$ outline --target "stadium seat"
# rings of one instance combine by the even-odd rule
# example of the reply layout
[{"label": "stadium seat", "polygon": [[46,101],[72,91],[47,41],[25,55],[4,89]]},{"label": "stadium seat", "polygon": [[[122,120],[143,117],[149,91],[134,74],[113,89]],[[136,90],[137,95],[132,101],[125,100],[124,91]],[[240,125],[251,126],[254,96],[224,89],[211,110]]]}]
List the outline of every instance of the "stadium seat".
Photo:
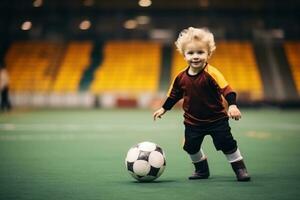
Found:
[{"label": "stadium seat", "polygon": [[66,52],[59,69],[55,82],[54,81],[53,91],[58,93],[65,92],[77,92],[79,89],[79,84],[83,74],[84,70],[88,67],[90,60],[90,56],[92,48],[92,42],[88,41],[84,41],[82,42],[71,42],[67,47]]},{"label": "stadium seat", "polygon": [[134,93],[147,92],[156,92],[158,88],[160,71],[160,63],[161,49],[158,43],[142,41],[109,41],[104,48],[104,60],[103,62],[96,72],[90,90],[95,93],[108,92]]},{"label": "stadium seat", "polygon": [[286,42],[284,45],[285,50],[288,61],[290,65],[291,70],[294,81],[299,95],[300,95],[300,60],[299,56],[300,52],[300,42]]},{"label": "stadium seat", "polygon": [[8,70],[11,79],[10,84],[12,91],[31,92],[47,92],[51,91],[52,87],[52,83],[55,78],[55,74],[57,67],[57,62],[59,59],[63,49],[63,45],[58,43],[51,42],[31,41],[19,41],[12,44],[5,57]]}]

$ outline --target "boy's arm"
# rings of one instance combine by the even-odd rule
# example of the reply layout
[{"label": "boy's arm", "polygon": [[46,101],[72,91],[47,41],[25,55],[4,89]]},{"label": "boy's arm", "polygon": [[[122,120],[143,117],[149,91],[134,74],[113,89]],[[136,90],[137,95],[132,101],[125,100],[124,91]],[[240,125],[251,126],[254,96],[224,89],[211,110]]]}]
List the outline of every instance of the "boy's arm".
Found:
[{"label": "boy's arm", "polygon": [[178,102],[178,100],[168,97],[162,107],[163,108],[166,110],[171,110],[174,105]]},{"label": "boy's arm", "polygon": [[154,122],[157,118],[161,118],[163,114],[164,115],[166,112],[167,111],[163,108],[162,108],[158,109],[158,110],[154,112],[153,116]]},{"label": "boy's arm", "polygon": [[173,82],[173,83],[170,88],[168,93],[167,98],[165,102],[162,107],[163,108],[166,110],[170,110],[183,96],[183,94],[182,90],[179,85],[179,76],[177,76]]},{"label": "boy's arm", "polygon": [[161,108],[154,112],[153,116],[154,120],[154,122],[157,118],[161,118],[168,110],[171,110],[174,105],[181,99],[183,95],[182,91],[179,86],[178,81],[178,77],[176,77],[176,78],[173,82],[173,83],[170,88],[168,94],[166,101],[164,103]]},{"label": "boy's arm", "polygon": [[177,101],[169,97],[168,97],[165,102],[161,108],[154,112],[153,117],[154,121],[158,118],[160,118],[169,110],[177,103]]},{"label": "boy's arm", "polygon": [[229,85],[225,78],[224,77],[221,72],[220,72],[215,68],[211,67],[210,69],[210,73],[217,83],[220,89],[222,94],[225,98],[228,104],[228,116],[233,119],[238,120],[241,118],[241,113],[237,107],[236,96],[237,96],[236,94]]},{"label": "boy's arm", "polygon": [[238,120],[241,118],[241,113],[238,108],[236,104],[236,94],[235,92],[232,92],[228,93],[225,97],[225,98],[227,102],[229,107],[228,108],[228,112],[227,112],[229,117],[233,119]]},{"label": "boy's arm", "polygon": [[227,112],[229,117],[233,119],[238,120],[241,118],[241,113],[238,108],[237,106],[236,99],[236,93],[232,91],[228,93],[227,93],[225,97],[226,100],[228,104],[228,112]]},{"label": "boy's arm", "polygon": [[236,93],[232,91],[228,93],[224,96],[229,106],[232,105],[236,105],[237,104],[236,101]]}]

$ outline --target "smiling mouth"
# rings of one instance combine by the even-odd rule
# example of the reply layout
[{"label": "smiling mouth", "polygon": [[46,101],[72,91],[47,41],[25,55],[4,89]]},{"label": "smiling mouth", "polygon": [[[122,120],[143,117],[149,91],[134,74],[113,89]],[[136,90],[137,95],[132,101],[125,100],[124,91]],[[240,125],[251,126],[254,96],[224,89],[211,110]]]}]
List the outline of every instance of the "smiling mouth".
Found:
[{"label": "smiling mouth", "polygon": [[190,62],[195,65],[202,63],[201,62],[201,61],[196,61],[198,62]]}]

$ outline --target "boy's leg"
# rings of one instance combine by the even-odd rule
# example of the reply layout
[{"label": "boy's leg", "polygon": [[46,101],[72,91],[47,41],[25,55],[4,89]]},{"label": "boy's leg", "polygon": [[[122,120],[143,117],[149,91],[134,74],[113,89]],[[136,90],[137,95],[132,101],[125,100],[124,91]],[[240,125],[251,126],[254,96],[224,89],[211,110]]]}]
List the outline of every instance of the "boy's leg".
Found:
[{"label": "boy's leg", "polygon": [[235,172],[237,180],[240,181],[250,181],[251,178],[250,177],[248,173],[244,162],[240,152],[238,148],[236,151],[230,154],[225,154],[225,155],[230,163],[234,172]]},{"label": "boy's leg", "polygon": [[9,110],[7,111],[11,110],[11,105],[9,97],[9,87],[6,87],[5,90],[5,97],[6,105],[5,103],[6,107],[6,110]]},{"label": "boy's leg", "polygon": [[200,133],[197,129],[186,125],[185,130],[185,141],[183,149],[188,153],[195,167],[195,172],[188,178],[191,179],[207,179],[209,176],[209,171],[207,159],[202,149],[200,148],[203,140],[204,139],[204,135]]},{"label": "boy's leg", "polygon": [[3,90],[2,88],[1,92],[0,96],[1,94],[0,99],[1,97],[0,102],[0,107],[1,111],[4,111],[4,99]]},{"label": "boy's leg", "polygon": [[201,179],[208,179],[208,178],[210,175],[208,163],[206,156],[204,159],[198,162],[194,163],[193,163],[195,167],[195,171],[194,172],[189,178],[190,180]]},{"label": "boy's leg", "polygon": [[206,159],[206,157],[202,148],[200,148],[200,151],[194,154],[189,154],[190,157],[193,163],[197,163]]},{"label": "boy's leg", "polygon": [[222,150],[225,155],[230,163],[236,175],[237,180],[240,181],[249,181],[250,177],[248,173],[244,162],[240,152],[237,146],[237,143],[232,136],[228,122],[228,120],[221,122],[216,128],[211,135],[213,139],[214,144],[217,150]]}]

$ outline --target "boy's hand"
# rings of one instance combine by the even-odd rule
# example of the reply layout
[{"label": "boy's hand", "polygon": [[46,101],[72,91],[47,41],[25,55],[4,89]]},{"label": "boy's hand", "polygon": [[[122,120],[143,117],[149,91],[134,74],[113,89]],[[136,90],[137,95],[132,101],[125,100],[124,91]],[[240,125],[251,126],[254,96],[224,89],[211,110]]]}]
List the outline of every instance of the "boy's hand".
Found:
[{"label": "boy's hand", "polygon": [[162,115],[165,114],[166,110],[163,108],[162,108],[158,109],[158,110],[154,112],[153,116],[154,122],[157,118],[161,118]]},{"label": "boy's hand", "polygon": [[237,107],[236,105],[230,105],[228,109],[228,116],[233,119],[238,120],[241,118],[241,113]]}]

